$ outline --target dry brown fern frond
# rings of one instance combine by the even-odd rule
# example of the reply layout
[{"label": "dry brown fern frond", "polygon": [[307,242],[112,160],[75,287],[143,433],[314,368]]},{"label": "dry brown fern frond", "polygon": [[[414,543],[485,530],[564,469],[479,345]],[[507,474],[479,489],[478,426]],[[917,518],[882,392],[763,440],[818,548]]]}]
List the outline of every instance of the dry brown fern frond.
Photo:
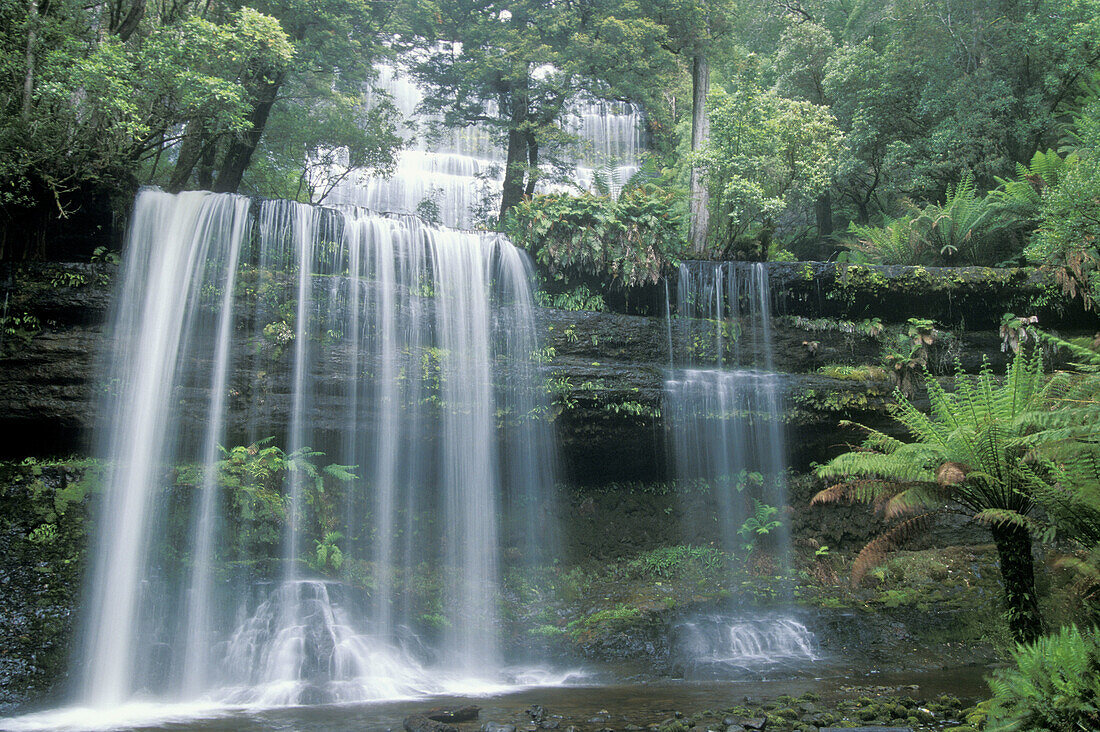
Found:
[{"label": "dry brown fern frond", "polygon": [[875,487],[884,484],[882,480],[875,478],[862,479],[840,482],[827,487],[815,494],[810,503],[811,506],[845,501],[866,503],[875,500],[876,496]]},{"label": "dry brown fern frond", "polygon": [[853,588],[859,584],[868,571],[883,563],[889,551],[925,532],[933,525],[936,516],[941,512],[937,511],[923,514],[907,519],[888,529],[865,545],[853,562],[851,582]]}]

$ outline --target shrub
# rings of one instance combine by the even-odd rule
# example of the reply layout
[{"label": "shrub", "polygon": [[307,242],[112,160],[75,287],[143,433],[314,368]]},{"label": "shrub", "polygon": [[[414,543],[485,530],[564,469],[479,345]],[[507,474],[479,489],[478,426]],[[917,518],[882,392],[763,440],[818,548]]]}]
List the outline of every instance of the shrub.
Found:
[{"label": "shrub", "polygon": [[1100,641],[1095,630],[1083,634],[1076,626],[1069,626],[1052,635],[1040,638],[1033,643],[1019,645],[1013,652],[1016,668],[999,671],[989,681],[994,697],[987,724],[987,731],[1010,731],[1049,730],[1053,732],[1100,729]]},{"label": "shrub", "polygon": [[682,224],[673,192],[653,185],[644,185],[622,191],[617,199],[604,195],[584,194],[577,196],[562,194],[537,195],[514,206],[507,215],[506,230],[513,242],[527,250],[556,280],[577,281],[588,276],[622,288],[657,282],[669,261],[682,247],[680,232]]}]

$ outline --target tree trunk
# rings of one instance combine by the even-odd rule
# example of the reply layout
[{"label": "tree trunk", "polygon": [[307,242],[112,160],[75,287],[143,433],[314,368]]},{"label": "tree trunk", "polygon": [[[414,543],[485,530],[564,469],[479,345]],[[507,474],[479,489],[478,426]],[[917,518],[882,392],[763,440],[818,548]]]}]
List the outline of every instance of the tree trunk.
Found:
[{"label": "tree trunk", "polygon": [[1004,587],[1004,601],[1008,624],[1014,640],[1020,643],[1031,643],[1043,634],[1043,623],[1037,601],[1030,532],[1024,527],[1008,525],[998,525],[991,530],[999,556],[1000,570]]},{"label": "tree trunk", "polygon": [[166,190],[172,193],[177,193],[186,187],[192,172],[201,155],[203,147],[203,136],[200,122],[192,121],[186,126],[173,171]]},{"label": "tree trunk", "polygon": [[507,154],[498,227],[503,227],[507,211],[522,200],[524,193],[524,180],[527,167],[528,149],[527,131],[523,128],[528,119],[529,110],[526,84],[522,84],[519,88],[512,90],[512,106],[511,123],[508,136]]},{"label": "tree trunk", "polygon": [[832,235],[834,228],[832,216],[831,194],[827,190],[817,201],[815,205],[815,213],[819,238],[824,238]]},{"label": "tree trunk", "polygon": [[128,13],[119,23],[117,28],[110,29],[116,33],[121,41],[125,43],[133,34],[137,30],[144,15],[146,0],[135,0]]},{"label": "tree trunk", "polygon": [[277,99],[278,93],[285,75],[281,71],[273,79],[263,82],[250,115],[251,128],[239,136],[232,139],[226,152],[213,189],[217,192],[237,192],[243,176],[261,139],[272,108]]},{"label": "tree trunk", "polygon": [[538,178],[539,152],[538,141],[533,133],[527,133],[527,152],[528,172],[527,183],[523,193],[528,197],[533,196]]},{"label": "tree trunk", "polygon": [[21,115],[24,122],[29,120],[32,107],[33,92],[36,66],[36,51],[38,16],[38,0],[29,0],[28,7],[28,21],[27,38],[25,54],[26,71],[24,81]]},{"label": "tree trunk", "polygon": [[[706,99],[709,88],[709,65],[705,56],[701,52],[693,57],[692,70],[692,126],[691,149],[694,154],[701,149],[709,134],[709,121],[706,109]],[[690,232],[691,248],[696,255],[702,256],[706,250],[709,219],[709,194],[703,179],[702,171],[697,167],[692,167],[690,184],[691,192]]]}]

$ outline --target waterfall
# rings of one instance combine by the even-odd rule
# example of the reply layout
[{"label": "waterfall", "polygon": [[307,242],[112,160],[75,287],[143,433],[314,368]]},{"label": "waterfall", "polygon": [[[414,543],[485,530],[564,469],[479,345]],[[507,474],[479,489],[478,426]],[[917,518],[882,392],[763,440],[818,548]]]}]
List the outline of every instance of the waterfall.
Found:
[{"label": "waterfall", "polygon": [[[505,503],[540,512],[521,538],[529,561],[538,561],[533,549],[552,550],[554,530],[544,510],[553,500],[554,451],[539,368],[529,265],[524,255],[501,237],[432,228],[411,217],[384,217],[358,209],[334,209],[200,192],[173,195],[147,189],[137,196],[113,323],[102,452],[108,467],[81,657],[82,703],[105,708],[136,698],[269,705],[384,699],[503,683],[509,678],[499,638],[500,516]],[[343,564],[326,563],[336,547]]]},{"label": "waterfall", "polygon": [[[663,411],[677,477],[686,487],[706,483],[713,491],[725,551],[735,551],[750,538],[739,534],[743,525],[761,505],[781,508],[786,505],[785,471],[787,466],[781,377],[774,371],[768,274],[764,264],[732,262],[717,263],[688,262],[681,264],[676,291],[676,317],[669,319],[670,343],[674,346],[673,367],[665,382]],[[783,555],[786,542],[782,527],[775,529],[776,535],[756,533],[756,538],[765,538]]]},{"label": "waterfall", "polygon": [[677,656],[685,671],[694,676],[715,674],[721,675],[731,669],[748,672],[756,672],[816,660],[818,656],[813,635],[804,624],[788,617],[764,615],[750,618],[731,618],[724,616],[709,616],[677,624],[673,633]]},{"label": "waterfall", "polygon": [[[724,262],[684,262],[678,272],[674,318],[671,297],[666,308],[672,364],[664,385],[663,405],[669,449],[682,491],[702,491],[710,500],[695,503],[697,509],[685,518],[697,526],[717,519],[723,551],[742,557],[761,550],[774,557],[779,568],[786,567],[790,533],[781,513],[787,504],[786,477],[787,460],[782,377],[774,371],[769,282],[765,265],[758,263]],[[736,617],[685,623],[686,631],[680,634],[681,651],[697,658],[734,665],[754,664],[765,658],[798,657],[813,660],[811,641],[781,642],[774,639],[789,638],[793,621],[786,618]],[[800,637],[810,635],[801,625]]]},{"label": "waterfall", "polygon": [[[388,178],[353,176],[336,184],[328,199],[332,203],[356,205],[379,211],[438,215],[439,222],[452,228],[469,229],[498,213],[505,160],[499,138],[483,125],[437,129],[443,118],[419,112],[424,94],[399,66],[381,65],[370,98],[387,98],[405,119],[401,135],[412,142],[399,155],[394,173]],[[574,103],[560,122],[563,131],[577,140],[559,154],[561,171],[545,166],[536,190],[544,192],[593,188],[596,178],[600,176],[615,195],[639,168],[643,142],[641,113],[634,105],[585,99]],[[493,114],[494,102],[486,101],[487,114]]]}]

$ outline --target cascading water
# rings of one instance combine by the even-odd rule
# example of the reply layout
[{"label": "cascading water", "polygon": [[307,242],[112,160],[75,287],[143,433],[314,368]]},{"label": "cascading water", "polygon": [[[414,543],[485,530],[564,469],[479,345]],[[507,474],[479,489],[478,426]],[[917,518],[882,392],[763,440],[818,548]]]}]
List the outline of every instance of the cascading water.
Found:
[{"label": "cascading water", "polygon": [[[759,544],[784,567],[789,543],[787,527],[780,514],[787,503],[785,473],[787,467],[781,378],[773,369],[769,281],[764,264],[689,262],[680,266],[677,288],[676,318],[669,303],[669,340],[673,364],[664,388],[663,410],[675,472],[684,490],[704,490],[712,499],[702,504],[702,514],[687,516],[694,523],[718,520],[723,550],[743,556]],[[803,626],[788,618],[735,618],[695,620],[677,628],[683,656],[736,666],[753,665],[765,657],[799,657],[812,660],[812,639]],[[779,642],[795,625],[801,628],[799,642]]]},{"label": "cascading water", "polygon": [[805,625],[789,617],[767,616],[732,618],[720,615],[700,618],[678,624],[675,629],[673,644],[685,672],[697,677],[712,674],[720,676],[733,669],[749,672],[777,669],[789,666],[796,668],[803,662],[817,659],[814,637]]},{"label": "cascading water", "polygon": [[[483,126],[454,127],[429,136],[430,126],[441,120],[418,112],[424,93],[396,66],[380,66],[373,93],[386,95],[407,122],[401,133],[414,142],[400,154],[394,174],[388,178],[346,178],[332,190],[329,202],[357,205],[377,211],[438,214],[439,222],[452,228],[469,229],[481,219],[497,215],[505,161],[499,141]],[[541,192],[568,188],[567,179],[584,188],[592,187],[597,177],[602,177],[614,195],[638,169],[642,144],[642,115],[635,107],[623,103],[589,101],[577,103],[562,121],[562,127],[578,141],[563,157],[567,172],[557,183],[551,175],[538,185]]]},{"label": "cascading water", "polygon": [[[81,703],[102,708],[140,697],[266,705],[372,700],[467,689],[507,681],[496,616],[503,503],[542,513],[520,537],[530,547],[552,547],[553,531],[543,509],[552,502],[554,454],[538,367],[530,276],[526,257],[501,237],[433,229],[414,219],[277,202],[262,202],[255,217],[249,199],[227,194],[141,192],[135,206],[115,322],[104,451],[109,468],[85,636]],[[286,462],[283,485],[267,485],[265,477],[277,458]],[[321,575],[341,565],[360,582],[346,585]],[[190,494],[173,485],[188,469],[200,476]],[[418,583],[437,589],[425,602],[410,599]],[[326,475],[341,477],[339,491],[325,485]]]}]

